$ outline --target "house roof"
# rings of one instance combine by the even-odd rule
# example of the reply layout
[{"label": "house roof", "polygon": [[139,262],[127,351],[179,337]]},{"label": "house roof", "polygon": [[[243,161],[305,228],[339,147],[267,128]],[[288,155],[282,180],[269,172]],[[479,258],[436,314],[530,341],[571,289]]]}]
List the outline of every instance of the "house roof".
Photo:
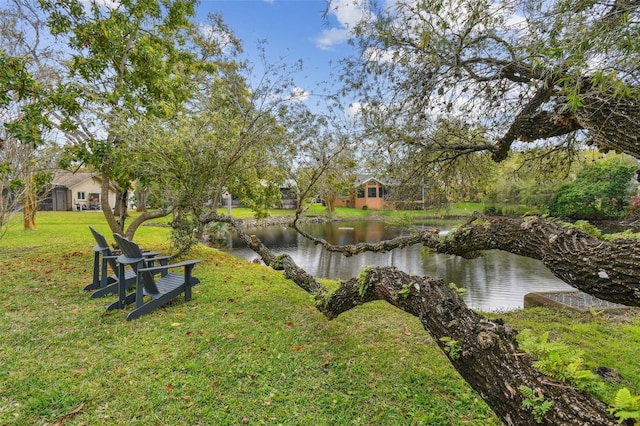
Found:
[{"label": "house roof", "polygon": [[69,188],[71,188],[93,178],[101,179],[93,173],[89,172],[78,172],[74,173],[68,172],[59,172],[55,174],[53,179],[52,184],[58,186],[63,186]]},{"label": "house roof", "polygon": [[387,186],[387,183],[377,178],[373,175],[359,175],[357,176],[359,183],[359,185],[363,185],[370,181],[374,180],[375,181],[383,185],[383,186]]}]

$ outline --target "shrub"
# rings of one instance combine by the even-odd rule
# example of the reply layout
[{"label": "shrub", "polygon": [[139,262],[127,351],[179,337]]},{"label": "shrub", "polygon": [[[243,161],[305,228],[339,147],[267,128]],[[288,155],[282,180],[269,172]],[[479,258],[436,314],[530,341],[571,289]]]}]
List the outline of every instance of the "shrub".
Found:
[{"label": "shrub", "polygon": [[609,159],[590,164],[584,167],[578,174],[574,182],[561,186],[549,207],[549,212],[552,216],[590,219],[613,218],[625,216],[625,208],[636,191],[633,178],[638,166],[617,156]]}]

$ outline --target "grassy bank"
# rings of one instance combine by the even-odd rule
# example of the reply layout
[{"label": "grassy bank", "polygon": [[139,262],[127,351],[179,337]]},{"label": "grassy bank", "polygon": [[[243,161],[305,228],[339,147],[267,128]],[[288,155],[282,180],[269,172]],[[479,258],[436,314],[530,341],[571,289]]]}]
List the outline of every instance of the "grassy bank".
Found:
[{"label": "grassy bank", "polygon": [[[0,307],[0,424],[79,424],[186,425],[209,424],[371,425],[375,424],[482,425],[499,423],[482,401],[456,373],[415,319],[384,303],[370,303],[329,322],[314,309],[313,299],[282,277],[280,273],[201,246],[190,256],[203,260],[194,271],[202,282],[194,290],[194,299],[187,304],[181,300],[131,323],[124,320],[127,311],[104,312],[112,298],[92,299],[82,289],[91,279],[93,242],[88,224],[110,236],[101,214],[92,212],[39,213],[39,231],[26,232],[14,225],[0,241],[0,272],[4,293]],[[590,367],[605,365],[620,372],[622,384],[636,391],[640,380],[635,351],[640,343],[640,321],[636,317],[614,320],[599,316],[565,314],[544,310],[511,312],[502,316],[519,327],[534,327],[568,339],[571,344],[587,347],[586,362]],[[135,239],[149,249],[169,250],[167,227],[141,227]]]}]

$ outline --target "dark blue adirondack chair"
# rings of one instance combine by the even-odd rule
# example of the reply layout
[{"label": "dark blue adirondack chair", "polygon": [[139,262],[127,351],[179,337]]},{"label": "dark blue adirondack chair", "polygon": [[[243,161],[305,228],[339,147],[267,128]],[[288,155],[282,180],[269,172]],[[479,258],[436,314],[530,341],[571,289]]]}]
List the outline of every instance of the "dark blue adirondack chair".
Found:
[{"label": "dark blue adirondack chair", "polygon": [[[126,295],[126,286],[122,285],[118,287],[119,300],[111,305],[106,310],[122,309],[135,301],[136,306],[127,316],[127,320],[135,319],[164,305],[183,293],[185,301],[189,301],[191,297],[191,287],[199,283],[198,279],[192,276],[193,267],[200,260],[190,260],[168,265],[151,265],[149,260],[145,258],[138,245],[118,234],[113,235],[123,254],[117,258],[121,276],[124,276],[126,268],[130,267],[134,272],[136,277],[135,283],[136,291]],[[168,273],[168,270],[173,268],[183,268],[183,274],[173,273]],[[146,302],[144,296],[149,297]],[[160,272],[160,276],[154,276]]]},{"label": "dark blue adirondack chair", "polygon": [[[107,242],[105,237],[91,226],[89,227],[97,243],[93,248],[94,254],[93,277],[93,282],[87,285],[84,290],[89,291],[93,290],[91,297],[96,298],[100,297],[113,293],[118,293],[119,275],[119,268],[116,261],[118,256],[122,254],[120,249],[113,250]],[[166,264],[170,256],[158,256],[162,252],[144,252],[144,256],[162,264]],[[135,286],[135,272],[131,270],[126,270],[124,277],[125,286],[130,287]],[[114,273],[109,276],[108,268]]]}]

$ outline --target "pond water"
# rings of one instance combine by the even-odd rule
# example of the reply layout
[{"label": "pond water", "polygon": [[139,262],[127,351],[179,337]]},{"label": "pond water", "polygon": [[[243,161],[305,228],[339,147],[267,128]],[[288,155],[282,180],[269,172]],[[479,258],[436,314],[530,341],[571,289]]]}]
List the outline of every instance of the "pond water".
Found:
[{"label": "pond water", "polygon": [[[557,278],[539,261],[499,251],[489,251],[479,258],[468,260],[455,256],[440,254],[421,255],[422,245],[417,245],[384,253],[366,253],[348,258],[336,253],[330,253],[296,233],[292,228],[279,226],[247,230],[251,234],[257,235],[265,245],[277,253],[288,253],[299,266],[315,276],[332,279],[344,280],[357,276],[363,265],[395,266],[407,273],[440,277],[447,282],[453,282],[467,290],[464,296],[465,301],[469,307],[483,311],[509,310],[523,307],[524,294],[536,291],[560,291],[574,289]],[[304,230],[333,244],[343,245],[364,242],[374,243],[400,235],[399,229],[381,222],[337,222],[305,225]],[[258,258],[256,254],[245,246],[237,237],[230,235],[225,245],[218,248],[248,260]],[[438,227],[443,234],[449,230]],[[424,225],[428,230],[434,226]]]}]

